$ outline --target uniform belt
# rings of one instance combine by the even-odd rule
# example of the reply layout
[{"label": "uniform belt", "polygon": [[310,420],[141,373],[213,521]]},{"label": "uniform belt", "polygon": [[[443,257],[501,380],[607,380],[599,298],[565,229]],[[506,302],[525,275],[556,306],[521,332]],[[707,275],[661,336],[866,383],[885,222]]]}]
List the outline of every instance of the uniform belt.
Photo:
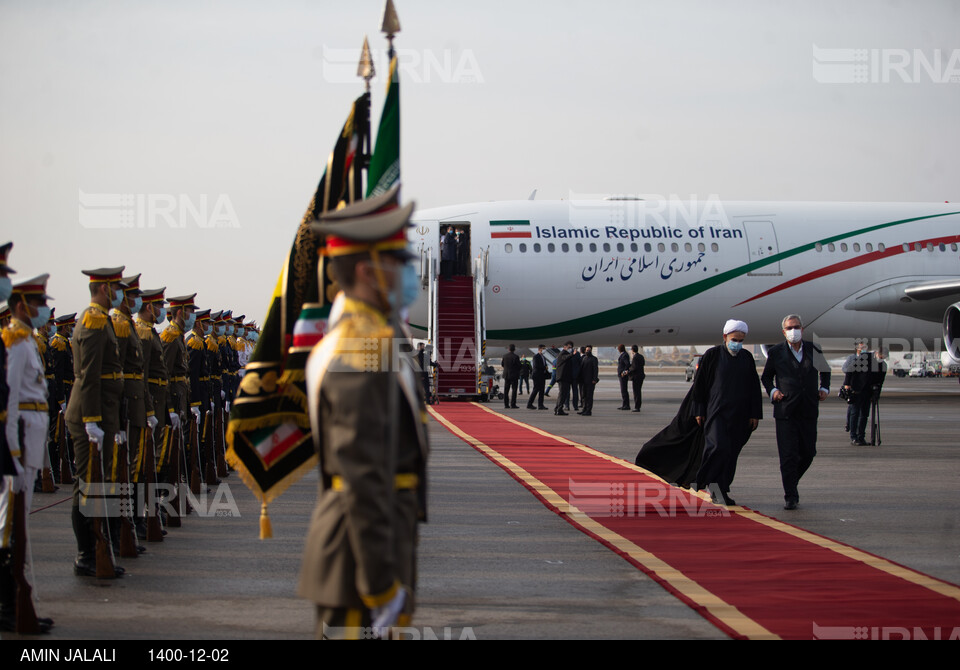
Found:
[{"label": "uniform belt", "polygon": [[[419,484],[419,476],[415,473],[397,473],[394,478],[394,490],[416,489]],[[336,491],[340,491],[344,490],[344,485],[342,477],[338,475],[334,475],[331,480],[331,488]]]},{"label": "uniform belt", "polygon": [[158,378],[148,378],[148,383],[155,384],[161,386],[167,386],[168,382],[166,380]]},{"label": "uniform belt", "polygon": [[204,376],[206,377],[200,377],[199,376],[198,381],[202,382],[211,380],[209,376]]},{"label": "uniform belt", "polygon": [[19,411],[39,411],[46,412],[48,411],[48,407],[47,403],[32,402],[28,402],[24,403],[19,403]]},{"label": "uniform belt", "polygon": [[125,373],[122,375],[124,380],[143,380],[143,373]]},{"label": "uniform belt", "polygon": [[210,379],[220,380],[222,376],[218,375],[211,375]]},{"label": "uniform belt", "polygon": [[66,385],[71,385],[71,387],[74,383],[74,381],[72,380],[65,380],[62,382]]},{"label": "uniform belt", "polygon": [[184,376],[177,376],[176,377],[172,377],[169,381],[173,383],[180,382],[186,382],[188,377]]},{"label": "uniform belt", "polygon": [[119,372],[113,372],[115,373],[104,374],[100,375],[102,380],[123,380],[123,374]]},{"label": "uniform belt", "polygon": [[54,379],[56,375],[52,374],[46,374],[45,377],[47,379]]}]

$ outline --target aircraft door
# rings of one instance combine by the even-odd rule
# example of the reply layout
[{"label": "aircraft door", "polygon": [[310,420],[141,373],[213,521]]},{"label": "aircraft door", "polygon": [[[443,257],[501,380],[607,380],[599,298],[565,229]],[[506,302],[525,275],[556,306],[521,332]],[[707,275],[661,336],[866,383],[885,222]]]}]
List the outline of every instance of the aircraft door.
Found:
[{"label": "aircraft door", "polygon": [[441,223],[439,232],[440,238],[440,266],[441,274],[448,276],[472,276],[471,229],[471,222],[459,221]]},{"label": "aircraft door", "polygon": [[[743,221],[749,252],[749,263],[767,261],[779,253],[778,242],[772,221]],[[749,272],[747,276],[778,276],[782,274],[779,260],[754,268]]]}]

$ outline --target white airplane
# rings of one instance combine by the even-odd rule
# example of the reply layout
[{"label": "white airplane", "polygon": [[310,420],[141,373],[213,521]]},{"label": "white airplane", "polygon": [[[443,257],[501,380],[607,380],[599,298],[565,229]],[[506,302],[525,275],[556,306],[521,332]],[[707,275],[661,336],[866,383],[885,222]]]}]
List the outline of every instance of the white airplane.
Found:
[{"label": "white airplane", "polygon": [[902,203],[816,203],[688,201],[666,199],[612,198],[597,200],[488,202],[417,211],[410,237],[420,252],[420,268],[426,292],[410,310],[409,321],[416,337],[443,338],[442,316],[453,302],[443,303],[440,257],[441,233],[451,226],[462,231],[470,250],[472,286],[477,340],[492,346],[560,345],[569,338],[579,345],[688,345],[720,341],[722,325],[730,317],[748,322],[750,343],[774,343],[782,340],[781,319],[792,312],[802,316],[806,337],[826,344],[825,350],[851,351],[854,337],[880,338],[895,349],[938,351],[947,348],[954,360],[960,359],[960,204]]}]

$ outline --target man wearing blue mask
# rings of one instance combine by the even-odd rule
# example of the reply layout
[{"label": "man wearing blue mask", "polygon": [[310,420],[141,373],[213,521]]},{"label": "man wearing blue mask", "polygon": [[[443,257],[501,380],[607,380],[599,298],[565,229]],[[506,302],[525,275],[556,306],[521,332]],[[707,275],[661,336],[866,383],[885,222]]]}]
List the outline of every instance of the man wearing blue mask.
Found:
[{"label": "man wearing blue mask", "polygon": [[747,323],[732,318],[726,322],[723,329],[723,343],[704,352],[691,392],[695,416],[704,433],[704,449],[697,477],[697,490],[708,489],[715,504],[736,505],[729,494],[739,454],[762,419],[762,409],[759,378],[754,357],[750,352],[743,350],[743,344],[748,332]]},{"label": "man wearing blue mask", "polygon": [[[179,482],[172,479],[178,465],[172,462],[175,453],[182,453],[185,432],[190,411],[189,363],[184,336],[194,329],[196,318],[196,293],[169,298],[168,326],[160,334],[164,361],[168,376],[167,397],[166,403],[171,427],[176,444],[161,451],[161,456],[158,460],[160,481],[175,486],[179,486]],[[170,527],[180,527],[181,518],[171,513],[166,521]]]},{"label": "man wearing blue mask", "polygon": [[314,348],[305,367],[312,434],[319,459],[321,490],[305,544],[298,593],[316,604],[317,637],[361,637],[366,626],[386,632],[392,625],[407,626],[415,605],[417,524],[425,518],[425,465],[428,451],[425,406],[410,343],[397,314],[417,296],[407,270],[410,258],[405,232],[413,206],[398,207],[396,190],[362,202],[325,216],[313,229],[324,236],[322,250],[343,293],[342,309],[334,326]]},{"label": "man wearing blue mask", "polygon": [[[81,314],[75,327],[72,344],[75,382],[65,416],[67,427],[74,444],[77,472],[73,495],[72,521],[78,549],[73,572],[78,576],[97,576],[95,518],[104,516],[104,511],[96,506],[95,495],[89,497],[91,477],[100,474],[89,471],[91,467],[101,469],[104,474],[112,473],[115,438],[120,429],[120,404],[123,391],[123,371],[117,339],[108,310],[119,307],[123,299],[121,283],[122,267],[82,271],[89,279],[91,303]],[[102,570],[104,578],[109,571],[115,577],[123,576],[123,568],[115,565],[112,553],[108,551],[112,570]],[[99,481],[108,481],[106,476]]]}]

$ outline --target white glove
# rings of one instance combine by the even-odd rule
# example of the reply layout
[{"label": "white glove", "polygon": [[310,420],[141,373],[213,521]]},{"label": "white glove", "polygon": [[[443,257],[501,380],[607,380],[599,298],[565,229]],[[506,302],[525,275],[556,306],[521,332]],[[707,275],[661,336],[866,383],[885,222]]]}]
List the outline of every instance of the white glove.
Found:
[{"label": "white glove", "polygon": [[225,410],[228,414],[230,411],[231,405],[230,401],[226,401],[225,404]]},{"label": "white glove", "polygon": [[147,421],[149,429],[152,431],[157,427],[158,421],[155,416],[148,416]]},{"label": "white glove", "polygon": [[406,599],[406,590],[401,586],[394,597],[383,606],[375,608],[371,611],[372,622],[372,626],[377,634],[383,637],[386,632],[385,629],[396,624],[398,617],[402,610]]},{"label": "white glove", "polygon": [[220,392],[221,400],[225,400],[225,398],[226,396],[224,391],[222,391]]},{"label": "white glove", "polygon": [[61,412],[65,412],[66,410],[66,402],[60,402],[59,405]]},{"label": "white glove", "polygon": [[127,444],[127,436],[126,431],[122,430],[116,435],[115,442],[118,444]]},{"label": "white glove", "polygon": [[172,411],[169,414],[170,423],[173,430],[177,430],[180,425],[180,417],[176,412]]},{"label": "white glove", "polygon": [[16,474],[11,477],[11,487],[14,494],[25,492],[27,483],[24,474],[24,470],[18,457],[12,457]]},{"label": "white glove", "polygon": [[195,419],[199,424],[200,420],[200,412],[199,407],[194,406],[190,408],[191,412],[194,416]]},{"label": "white glove", "polygon": [[86,422],[84,425],[88,438],[91,443],[102,444],[104,436],[103,430],[94,422]]}]

